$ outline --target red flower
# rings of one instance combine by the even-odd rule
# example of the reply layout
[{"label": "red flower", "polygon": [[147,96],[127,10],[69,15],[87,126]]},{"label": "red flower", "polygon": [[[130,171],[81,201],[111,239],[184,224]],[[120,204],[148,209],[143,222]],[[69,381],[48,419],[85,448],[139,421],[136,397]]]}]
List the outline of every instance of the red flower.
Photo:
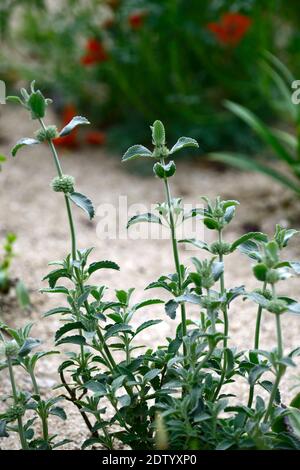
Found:
[{"label": "red flower", "polygon": [[220,23],[209,23],[207,26],[209,30],[213,33],[220,43],[235,46],[239,43],[247,32],[252,22],[250,18],[244,15],[237,13],[227,13],[222,16]]},{"label": "red flower", "polygon": [[139,11],[139,12],[132,13],[128,18],[128,22],[131,28],[135,30],[137,30],[141,28],[143,26],[146,13],[144,12]]},{"label": "red flower", "polygon": [[[76,147],[77,145],[77,129],[74,129],[71,134],[68,135],[63,137],[59,137],[53,140],[54,144],[59,146],[68,147]],[[74,105],[70,104],[65,106],[63,113],[62,125],[65,126],[78,114]]]},{"label": "red flower", "polygon": [[89,39],[86,46],[86,51],[85,55],[81,58],[81,63],[84,65],[92,65],[96,63],[100,63],[105,61],[108,59],[108,55],[102,43],[100,42],[96,39]]},{"label": "red flower", "polygon": [[104,144],[106,140],[106,136],[104,132],[98,131],[92,131],[86,134],[86,142],[91,145],[102,145]]}]

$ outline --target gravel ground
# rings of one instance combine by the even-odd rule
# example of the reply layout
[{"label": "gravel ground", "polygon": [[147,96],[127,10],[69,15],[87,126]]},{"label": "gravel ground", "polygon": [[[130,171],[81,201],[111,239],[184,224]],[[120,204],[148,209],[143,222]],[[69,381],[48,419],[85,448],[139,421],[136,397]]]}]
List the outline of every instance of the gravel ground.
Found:
[{"label": "gravel ground", "polygon": [[[65,257],[69,247],[69,238],[64,205],[60,195],[52,193],[49,184],[56,172],[48,148],[40,146],[22,151],[15,160],[9,159],[0,175],[0,192],[1,196],[0,215],[0,234],[1,240],[7,231],[15,231],[19,237],[16,246],[17,256],[13,263],[12,275],[24,279],[31,291],[33,307],[32,312],[24,314],[19,309],[13,296],[3,300],[1,317],[12,326],[20,326],[29,320],[35,322],[34,335],[42,339],[45,348],[53,348],[53,333],[59,325],[58,318],[41,319],[41,314],[51,308],[58,305],[59,299],[40,294],[38,290],[44,285],[41,280],[48,271],[47,262]],[[119,263],[121,267],[121,272],[107,271],[97,279],[113,289],[126,289],[135,285],[135,300],[152,297],[154,293],[144,292],[145,285],[162,275],[174,271],[169,240],[103,239],[101,220],[103,204],[112,204],[117,207],[119,195],[128,197],[128,204],[145,204],[149,209],[151,204],[164,200],[160,181],[140,176],[132,172],[133,166],[122,167],[119,157],[94,148],[83,148],[77,151],[62,153],[63,172],[75,175],[78,190],[91,197],[97,210],[95,220],[90,223],[79,209],[74,211],[79,234],[78,243],[80,248],[95,246],[91,260],[110,259]],[[212,198],[219,194],[224,198],[238,199],[241,203],[235,220],[227,232],[228,241],[233,240],[247,230],[259,229],[271,234],[276,222],[300,225],[299,209],[289,193],[265,177],[212,167],[200,161],[192,162],[181,159],[178,164],[178,170],[173,182],[173,195],[184,197],[186,203],[200,203],[199,196],[205,194]],[[0,151],[7,155],[14,141],[24,136],[32,136],[35,127],[24,111],[7,106],[1,106],[0,125]],[[252,346],[256,308],[249,302],[236,301],[230,310],[230,344],[245,349]],[[158,328],[147,330],[141,339],[147,346],[160,344],[175,330],[176,322],[166,318],[162,305],[146,308],[135,321],[139,323],[153,317],[164,319]],[[237,253],[226,260],[226,286],[230,287],[245,284],[249,290],[258,286],[251,274],[251,265],[246,258]],[[56,418],[52,420],[55,432],[74,441],[64,448],[78,448],[87,435],[77,411],[67,402],[65,406],[69,418],[66,424]],[[62,358],[58,355],[44,362],[38,370],[38,381],[46,395],[57,382],[57,367]],[[300,323],[298,318],[286,316],[283,321],[285,347],[287,351],[299,345]],[[275,321],[272,315],[265,314],[262,331],[262,348],[273,347],[275,343]],[[299,375],[299,370],[294,370],[286,377],[283,389],[283,401],[287,401],[291,395],[291,377]],[[300,280],[294,279],[282,286],[286,294],[297,297]],[[286,251],[289,258],[296,259],[300,257],[299,241],[295,239]],[[181,260],[190,265],[190,257],[197,255],[203,258],[203,253],[187,250],[181,247]],[[0,383],[0,395],[10,392],[7,374],[3,371]],[[13,449],[18,447],[18,441],[12,437],[2,442],[2,449]],[[234,390],[241,399],[246,389],[242,381]],[[206,231],[203,235],[206,241],[211,241],[211,234]],[[122,213],[119,226],[123,227],[126,222]],[[21,376],[25,389],[30,387],[29,383]],[[194,309],[189,309],[189,316],[195,315]],[[155,297],[162,297],[161,292],[155,292]]]}]

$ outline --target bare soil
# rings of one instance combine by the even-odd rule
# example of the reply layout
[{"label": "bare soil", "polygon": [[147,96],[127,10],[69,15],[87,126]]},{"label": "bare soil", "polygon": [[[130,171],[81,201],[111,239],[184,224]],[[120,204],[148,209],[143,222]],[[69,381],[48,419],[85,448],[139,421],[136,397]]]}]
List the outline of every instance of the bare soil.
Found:
[{"label": "bare soil", "polygon": [[[1,318],[12,326],[20,326],[29,321],[35,322],[33,334],[43,340],[43,347],[53,349],[53,335],[60,323],[57,317],[42,318],[42,313],[59,304],[60,298],[39,293],[39,289],[46,285],[41,280],[48,271],[47,262],[63,258],[70,249],[69,236],[65,208],[60,194],[54,194],[48,185],[55,174],[55,170],[51,156],[46,146],[38,146],[22,150],[16,159],[9,158],[0,175],[0,239],[9,231],[17,232],[18,238],[16,246],[17,256],[13,262],[12,276],[22,278],[30,289],[33,307],[30,313],[21,312],[13,294],[2,300]],[[95,279],[113,289],[136,287],[135,300],[153,297],[165,297],[159,292],[144,292],[145,287],[160,276],[174,271],[170,244],[168,240],[101,239],[101,211],[104,203],[118,207],[118,199],[120,195],[128,197],[128,204],[143,203],[149,208],[151,204],[162,201],[164,197],[160,181],[135,174],[129,163],[126,168],[120,163],[120,155],[113,155],[103,150],[85,147],[71,152],[63,151],[61,160],[65,173],[75,175],[77,190],[92,198],[97,212],[93,222],[89,222],[80,209],[74,211],[78,234],[78,244],[80,248],[95,246],[91,260],[110,259],[121,265],[120,272],[104,271]],[[196,161],[186,161],[182,158],[178,162],[178,170],[173,182],[173,195],[184,197],[186,203],[199,203],[201,194],[213,197],[219,195],[223,198],[238,199],[241,203],[234,221],[227,232],[228,241],[233,240],[248,230],[262,230],[272,235],[275,223],[300,225],[299,202],[294,200],[290,193],[262,175],[242,173],[229,169],[221,169],[203,163],[200,159]],[[32,136],[36,123],[29,121],[26,113],[18,108],[11,108],[7,105],[1,107],[0,124],[0,151],[7,155],[14,142],[23,136]],[[243,349],[252,347],[256,308],[250,302],[239,300],[230,308],[230,345]],[[159,305],[141,310],[135,321],[139,323],[153,317],[164,319],[159,326],[145,332],[140,339],[147,347],[165,343],[165,337],[173,333],[177,322],[166,317],[163,307]],[[74,440],[64,448],[78,448],[88,434],[78,413],[69,403],[64,403],[69,419],[65,423],[56,418],[52,419],[53,431],[62,437]],[[251,274],[251,262],[238,252],[226,259],[226,286],[231,287],[245,284],[248,290],[259,286]],[[44,393],[48,395],[58,382],[57,367],[63,358],[63,354],[54,356],[43,362],[38,369],[38,381]],[[300,319],[288,315],[283,318],[284,340],[286,352],[299,346],[300,328]],[[275,318],[270,314],[265,314],[263,320],[261,347],[268,348],[275,346]],[[294,393],[291,387],[299,375],[299,369],[293,369],[284,380],[283,402],[287,402]],[[285,294],[299,298],[299,280],[295,279],[282,284]],[[294,259],[300,258],[299,240],[295,238],[286,251],[286,257]],[[191,266],[190,256],[206,257],[202,252],[186,250],[182,245],[181,250],[182,261]],[[1,372],[0,395],[9,393],[9,382],[6,372]],[[13,436],[0,443],[3,449],[18,449],[18,440]],[[245,398],[246,384],[242,382],[233,389],[240,399]],[[18,372],[24,389],[30,389],[30,383]],[[213,234],[204,232],[205,241],[210,241]],[[188,315],[197,315],[195,309],[191,308]]]}]

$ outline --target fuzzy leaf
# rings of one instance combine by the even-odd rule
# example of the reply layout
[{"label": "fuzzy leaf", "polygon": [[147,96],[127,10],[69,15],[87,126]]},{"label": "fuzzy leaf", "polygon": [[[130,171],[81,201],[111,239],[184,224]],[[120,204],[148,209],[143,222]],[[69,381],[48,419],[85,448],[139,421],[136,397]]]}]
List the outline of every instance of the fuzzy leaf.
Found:
[{"label": "fuzzy leaf", "polygon": [[73,192],[68,196],[72,201],[73,203],[79,207],[85,212],[86,212],[90,219],[93,219],[95,212],[94,213],[94,208],[92,202],[89,198],[82,194],[77,192]]},{"label": "fuzzy leaf", "polygon": [[296,303],[293,303],[289,305],[288,306],[288,310],[290,313],[297,314],[299,315],[300,313],[300,303],[294,302]]},{"label": "fuzzy leaf", "polygon": [[207,251],[209,251],[209,245],[205,242],[199,240],[193,239],[183,239],[178,241],[180,242],[178,243],[188,243],[193,245],[198,248],[203,249]]},{"label": "fuzzy leaf", "polygon": [[144,375],[143,380],[144,383],[152,381],[152,380],[160,374],[160,369],[152,369]]},{"label": "fuzzy leaf", "polygon": [[56,345],[65,344],[84,345],[86,344],[86,341],[84,337],[80,335],[74,335],[62,339],[57,342]]},{"label": "fuzzy leaf", "polygon": [[113,262],[108,260],[103,260],[105,261],[102,261],[91,263],[88,269],[88,272],[90,275],[96,271],[100,269],[109,269],[120,270],[120,268],[117,264]]},{"label": "fuzzy leaf", "polygon": [[106,340],[113,336],[117,336],[119,334],[117,333],[126,332],[131,332],[132,328],[130,325],[124,324],[115,324],[117,325],[110,326],[108,330],[106,332],[104,336],[104,337]]},{"label": "fuzzy leaf", "polygon": [[151,213],[144,213],[146,214],[142,214],[134,216],[128,221],[127,225],[127,229],[131,226],[137,223],[144,222],[152,223],[156,223],[161,224],[161,222],[160,218],[155,215]]},{"label": "fuzzy leaf", "polygon": [[51,309],[42,315],[44,316],[42,317],[46,317],[57,314],[71,314],[72,312],[69,308],[65,307],[58,307],[56,308]]},{"label": "fuzzy leaf", "polygon": [[54,288],[56,285],[57,281],[61,278],[68,278],[70,279],[71,277],[69,273],[66,269],[59,269],[51,272],[44,277],[43,280],[48,280],[50,288]]},{"label": "fuzzy leaf", "polygon": [[15,157],[19,149],[23,147],[24,146],[29,146],[37,144],[41,144],[39,143],[41,142],[36,139],[30,138],[23,138],[19,140],[18,140],[11,152],[13,157]]},{"label": "fuzzy leaf", "polygon": [[214,280],[217,281],[220,277],[224,271],[224,263],[222,262],[214,262],[212,265],[212,272]]},{"label": "fuzzy leaf", "polygon": [[165,311],[168,316],[172,319],[175,319],[176,315],[176,311],[179,305],[175,300],[171,299],[165,305]]},{"label": "fuzzy leaf", "polygon": [[143,158],[150,158],[152,157],[152,153],[150,150],[145,147],[141,145],[135,145],[131,147],[130,147],[123,156],[122,159],[123,163],[125,161],[131,160],[142,157]]},{"label": "fuzzy leaf", "polygon": [[171,154],[172,154],[187,147],[192,147],[197,148],[199,147],[198,143],[195,139],[187,137],[180,137],[174,146],[171,148],[170,153]]},{"label": "fuzzy leaf", "polygon": [[37,339],[31,338],[27,338],[19,351],[19,356],[23,357],[29,354],[33,348],[34,348],[40,345],[41,343],[41,341]]},{"label": "fuzzy leaf", "polygon": [[55,334],[55,341],[58,341],[65,333],[75,329],[79,329],[83,328],[83,326],[81,322],[75,322],[71,323],[67,323],[57,330]]},{"label": "fuzzy leaf", "polygon": [[107,391],[103,384],[94,380],[87,381],[89,382],[84,383],[84,387],[89,390],[90,390],[100,396],[100,395],[102,396],[106,395]]},{"label": "fuzzy leaf", "polygon": [[56,407],[52,407],[49,411],[49,414],[56,416],[65,421],[67,418],[67,416],[63,408],[62,407],[54,406]]},{"label": "fuzzy leaf", "polygon": [[162,320],[150,320],[141,324],[136,330],[136,331],[135,335],[139,334],[143,330],[155,325],[161,323]]},{"label": "fuzzy leaf", "polygon": [[164,301],[159,299],[149,299],[134,305],[133,309],[136,311],[141,308],[143,308],[151,305],[164,303]]},{"label": "fuzzy leaf", "polygon": [[61,293],[67,295],[69,294],[69,290],[66,287],[62,286],[57,286],[54,288],[48,288],[40,289],[40,292],[43,293]]},{"label": "fuzzy leaf", "polygon": [[150,126],[152,131],[152,138],[154,145],[158,146],[163,145],[165,145],[166,136],[165,135],[165,129],[163,124],[160,120],[156,120],[153,124],[153,126]]},{"label": "fuzzy leaf", "polygon": [[247,256],[251,259],[253,259],[257,261],[261,261],[261,257],[259,249],[257,244],[251,240],[246,241],[248,242],[243,243],[238,246],[239,251]]},{"label": "fuzzy leaf", "polygon": [[248,378],[249,384],[252,386],[254,386],[256,382],[263,374],[269,370],[269,368],[268,366],[258,365],[252,368]]},{"label": "fuzzy leaf", "polygon": [[91,123],[84,117],[80,116],[76,116],[63,128],[59,134],[60,137],[63,137],[71,133],[73,129],[79,125],[87,125]]},{"label": "fuzzy leaf", "polygon": [[263,242],[267,242],[268,241],[268,237],[264,233],[258,232],[250,232],[242,236],[236,240],[231,244],[231,252],[235,251],[236,248],[242,244],[250,240],[254,240]]},{"label": "fuzzy leaf", "polygon": [[45,115],[46,104],[45,99],[41,92],[39,90],[32,92],[27,102],[28,106],[30,107],[32,119],[36,119],[43,118]]}]

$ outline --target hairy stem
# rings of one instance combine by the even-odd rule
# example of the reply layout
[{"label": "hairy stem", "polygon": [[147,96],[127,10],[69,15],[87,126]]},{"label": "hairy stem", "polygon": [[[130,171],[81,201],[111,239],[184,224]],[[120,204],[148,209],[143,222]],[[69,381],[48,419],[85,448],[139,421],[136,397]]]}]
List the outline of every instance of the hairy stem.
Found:
[{"label": "hairy stem", "polygon": [[[178,285],[181,295],[182,291],[182,276],[180,267],[180,263],[178,247],[176,236],[176,227],[173,215],[172,200],[168,180],[165,176],[164,180],[165,192],[168,206],[169,210],[170,220],[170,225],[172,244],[173,254],[175,265],[176,270],[178,278]],[[186,311],[184,303],[181,303],[181,317],[182,337],[186,336],[187,332],[186,317]],[[165,162],[162,157],[161,162],[164,166]],[[184,345],[184,353],[186,356],[186,349]]]},{"label": "hairy stem", "polygon": [[[260,339],[260,330],[261,326],[262,310],[263,310],[261,305],[259,305],[257,312],[254,343],[254,349],[259,349]],[[248,403],[248,407],[251,408],[253,402],[255,385],[254,384],[250,386]],[[265,282],[264,280],[263,289],[263,293],[265,293],[267,286],[266,280]]]},{"label": "hairy stem", "polygon": [[[276,395],[281,379],[284,374],[285,370],[285,366],[278,364],[276,370],[276,378],[272,388],[267,409],[263,422],[266,423],[268,420],[272,411],[273,406]],[[278,360],[282,359],[283,355],[283,343],[282,336],[281,323],[280,314],[275,314],[276,320],[277,345]],[[276,300],[275,284],[272,284],[273,299]]]},{"label": "hairy stem", "polygon": [[[70,201],[67,195],[64,195],[67,213],[69,224],[71,239],[71,250],[73,262],[77,259],[77,248],[76,233],[73,216],[72,211],[70,204]],[[59,158],[55,147],[51,139],[48,139],[48,143],[53,156],[54,161],[57,171],[59,177],[63,177],[63,173]],[[84,361],[84,347],[81,343],[80,348],[82,365]],[[42,119],[38,119],[43,129],[46,131],[46,127]],[[77,280],[80,278],[78,268],[75,268]],[[82,331],[80,329],[78,334],[82,335]]]},{"label": "hairy stem", "polygon": [[[18,395],[16,386],[15,381],[12,363],[10,357],[7,357],[7,360],[11,384],[14,403],[16,406],[18,403]],[[18,430],[21,446],[23,450],[28,450],[27,442],[26,439],[23,426],[22,416],[18,416],[17,420],[18,426]]]},{"label": "hairy stem", "polygon": [[[214,394],[213,400],[216,400],[221,389],[224,383],[226,376],[227,364],[226,357],[223,350],[224,355],[223,360],[222,370],[220,380]],[[223,349],[227,348],[227,343],[229,328],[228,314],[227,309],[226,303],[223,308],[223,312],[224,328],[223,332],[224,336],[223,345]],[[224,272],[221,273],[220,280],[220,291],[222,297],[225,292],[225,285]],[[218,230],[218,240],[221,249],[222,247],[222,241],[223,243],[222,234],[222,230]],[[223,262],[223,256],[222,251],[219,255],[219,262]]]}]

